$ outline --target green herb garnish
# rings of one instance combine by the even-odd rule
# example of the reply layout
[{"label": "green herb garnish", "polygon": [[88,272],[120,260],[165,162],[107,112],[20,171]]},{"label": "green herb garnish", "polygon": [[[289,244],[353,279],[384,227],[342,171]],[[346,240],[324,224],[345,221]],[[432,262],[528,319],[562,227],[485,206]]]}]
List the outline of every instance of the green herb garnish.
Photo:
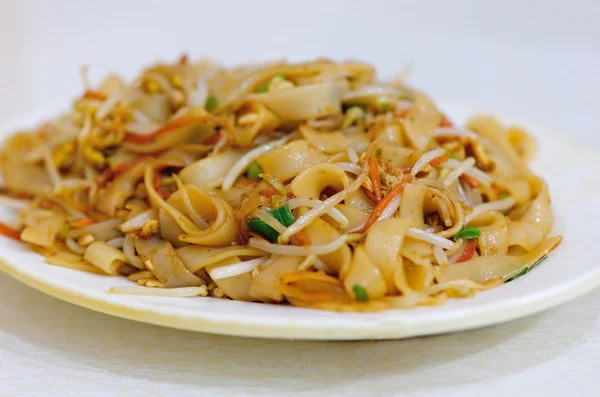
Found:
[{"label": "green herb garnish", "polygon": [[526,267],[520,272],[516,275],[506,280],[505,283],[511,282],[512,281],[524,275],[535,268],[537,266],[546,259],[547,259],[547,255],[545,254],[542,256],[532,264],[532,266],[528,268]]},{"label": "green herb garnish", "polygon": [[499,200],[504,200],[508,198],[509,197],[505,194],[501,194],[499,197]]},{"label": "green herb garnish", "polygon": [[523,270],[516,275],[506,280],[505,283],[507,283],[512,281],[526,274],[529,270],[529,268],[525,267]]},{"label": "green herb garnish", "polygon": [[474,226],[467,226],[460,230],[454,237],[454,241],[456,241],[461,238],[465,240],[467,240],[477,238],[481,235],[480,229],[478,227]]},{"label": "green herb garnish", "polygon": [[355,295],[356,300],[364,302],[368,302],[370,299],[367,290],[362,286],[358,284],[355,284],[352,289]]},{"label": "green herb garnish", "polygon": [[204,106],[207,111],[211,111],[217,108],[218,104],[217,98],[213,96],[211,96],[207,98],[207,99]]},{"label": "green herb garnish", "polygon": [[295,219],[294,215],[291,212],[287,203],[282,206],[274,209],[270,211],[270,214],[282,224],[287,227],[294,223]]},{"label": "green herb garnish", "polygon": [[249,164],[246,175],[248,179],[256,180],[260,180],[262,178],[258,175],[264,173],[263,169],[259,163],[256,160]]},{"label": "green herb garnish", "polygon": [[270,86],[273,81],[284,81],[285,77],[281,74],[277,74],[270,80],[264,83],[257,88],[256,92],[259,93],[265,93],[269,91]]},{"label": "green herb garnish", "polygon": [[277,231],[263,221],[259,219],[252,219],[247,222],[248,229],[253,232],[258,234],[273,243],[277,241],[279,234]]},{"label": "green herb garnish", "polygon": [[[271,242],[276,242],[279,236],[279,232],[274,229],[263,221],[259,219],[251,219],[247,223],[249,230],[260,235]],[[287,227],[294,223],[295,219],[288,205],[284,204],[283,206],[274,209],[269,212],[278,222]]]}]

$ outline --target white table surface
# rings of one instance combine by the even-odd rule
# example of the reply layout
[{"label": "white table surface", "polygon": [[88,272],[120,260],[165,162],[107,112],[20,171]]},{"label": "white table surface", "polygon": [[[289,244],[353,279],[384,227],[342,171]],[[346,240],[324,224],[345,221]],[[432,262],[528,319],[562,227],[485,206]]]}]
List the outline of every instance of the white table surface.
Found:
[{"label": "white table surface", "polygon": [[[209,53],[228,62],[284,56],[299,59],[323,54],[339,58],[361,58],[377,64],[387,76],[405,61],[415,61],[414,82],[438,97],[449,98],[526,118],[600,148],[600,2],[596,1],[359,1],[170,1],[108,1],[100,2],[0,0],[0,122],[56,101],[64,103],[79,92],[77,65],[89,63],[94,79],[115,68],[130,76],[141,65],[160,57],[172,59],[184,48],[195,54]],[[597,396],[600,365],[600,290],[547,312],[505,324],[466,332],[400,341],[327,343],[259,340],[209,335],[168,329],[107,316],[52,299],[0,273],[0,396],[50,396],[257,395],[264,396],[311,395],[500,396]]]}]

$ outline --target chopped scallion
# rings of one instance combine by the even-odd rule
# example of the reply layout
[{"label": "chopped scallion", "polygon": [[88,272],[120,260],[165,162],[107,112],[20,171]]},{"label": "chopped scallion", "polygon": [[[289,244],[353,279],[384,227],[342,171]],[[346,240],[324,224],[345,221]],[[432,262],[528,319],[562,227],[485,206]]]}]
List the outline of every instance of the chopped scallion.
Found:
[{"label": "chopped scallion", "polygon": [[259,219],[252,219],[247,222],[248,229],[251,231],[260,235],[272,243],[276,242],[279,235],[277,231],[263,221]]},{"label": "chopped scallion", "polygon": [[536,267],[540,265],[540,263],[547,259],[547,255],[545,254],[542,256],[532,264],[532,266],[528,268],[526,267],[520,272],[516,275],[506,280],[505,283],[511,282],[512,281],[524,275]]},{"label": "chopped scallion", "polygon": [[[259,219],[251,219],[247,223],[249,230],[260,235],[271,242],[276,242],[280,234],[274,229],[263,221]],[[287,227],[294,223],[295,219],[288,205],[284,204],[283,206],[274,209],[269,212],[278,222]]]},{"label": "chopped scallion", "polygon": [[288,205],[285,204],[282,206],[274,209],[270,211],[270,214],[282,224],[287,227],[294,223],[295,219],[294,215],[291,212]]},{"label": "chopped scallion", "polygon": [[285,77],[281,74],[277,74],[270,80],[264,83],[257,88],[256,92],[261,93],[265,93],[269,91],[270,86],[273,81],[284,81]]},{"label": "chopped scallion", "polygon": [[362,286],[358,284],[355,284],[352,289],[354,293],[356,300],[366,302],[370,300],[367,290]]},{"label": "chopped scallion", "polygon": [[218,104],[217,98],[213,96],[211,96],[206,99],[205,106],[204,106],[207,111],[211,111],[217,108]]},{"label": "chopped scallion", "polygon": [[456,241],[461,238],[465,240],[473,239],[476,238],[480,237],[481,233],[479,228],[475,226],[466,226],[457,233],[454,237],[454,241]]},{"label": "chopped scallion", "polygon": [[248,166],[248,169],[246,175],[248,179],[256,180],[260,180],[261,179],[259,175],[260,174],[264,172],[260,164],[255,160]]}]

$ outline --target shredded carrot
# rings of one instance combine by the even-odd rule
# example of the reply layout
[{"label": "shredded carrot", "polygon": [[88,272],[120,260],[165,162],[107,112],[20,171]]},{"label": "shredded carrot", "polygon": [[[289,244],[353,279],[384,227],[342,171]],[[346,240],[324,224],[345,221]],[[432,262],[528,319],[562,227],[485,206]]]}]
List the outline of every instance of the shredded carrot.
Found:
[{"label": "shredded carrot", "polygon": [[38,207],[41,208],[46,209],[50,209],[54,207],[54,202],[50,200],[46,199],[43,199],[38,202]]},{"label": "shredded carrot", "polygon": [[85,218],[75,221],[71,222],[71,226],[74,228],[82,228],[86,226],[92,225],[92,224],[96,223],[96,220],[92,218]]},{"label": "shredded carrot", "polygon": [[444,114],[440,123],[440,127],[450,127],[454,125]]},{"label": "shredded carrot", "polygon": [[466,174],[462,174],[461,176],[460,174],[460,179],[464,180],[466,182],[473,187],[476,187],[480,185],[479,181],[472,177]]},{"label": "shredded carrot", "polygon": [[457,259],[457,263],[466,261],[470,259],[474,256],[475,252],[476,239],[472,239],[468,240],[467,244],[464,250],[461,254]]},{"label": "shredded carrot", "polygon": [[364,186],[362,186],[363,191],[365,194],[372,202],[377,203],[378,203],[377,199],[373,192],[369,190]]},{"label": "shredded carrot", "polygon": [[306,246],[310,246],[312,243],[310,239],[306,234],[301,231],[291,236],[290,240],[292,244],[306,247]]},{"label": "shredded carrot", "polygon": [[266,197],[270,198],[275,195],[278,195],[279,193],[273,186],[269,185],[267,185],[263,191],[266,196]]},{"label": "shredded carrot", "polygon": [[449,159],[448,155],[443,155],[436,158],[435,158],[429,162],[430,165],[436,167],[441,165],[447,162]]},{"label": "shredded carrot", "polygon": [[220,130],[214,133],[214,134],[203,141],[202,144],[207,145],[213,145],[217,143],[221,137],[222,133]]},{"label": "shredded carrot", "polygon": [[5,224],[4,223],[0,223],[0,234],[13,239],[21,241],[20,240],[20,232]]},{"label": "shredded carrot", "polygon": [[129,142],[141,144],[153,141],[161,135],[168,132],[181,128],[196,124],[214,124],[215,129],[219,127],[223,121],[219,121],[211,116],[181,116],[181,117],[171,120],[164,125],[148,135],[139,135],[128,132],[125,135],[125,140]]},{"label": "shredded carrot", "polygon": [[166,200],[167,199],[172,195],[172,192],[166,188],[162,186],[156,189],[156,190],[160,197]]},{"label": "shredded carrot", "polygon": [[371,156],[368,160],[369,174],[372,185],[373,193],[375,197],[377,203],[382,200],[381,182],[379,170],[376,158]]},{"label": "shredded carrot", "polygon": [[91,90],[86,90],[82,97],[85,99],[91,99],[103,101],[108,97],[106,95],[100,92]]},{"label": "shredded carrot", "polygon": [[122,163],[113,169],[107,168],[100,176],[97,181],[97,186],[100,188],[104,187],[110,181],[116,177],[134,166],[141,159],[135,159],[130,161]]},{"label": "shredded carrot", "polygon": [[[436,157],[428,163],[432,166],[439,166],[447,162],[449,159],[448,155],[444,155],[437,157]],[[411,172],[414,165],[411,166],[407,167],[406,167],[402,169],[402,173],[406,174]]]},{"label": "shredded carrot", "polygon": [[406,185],[412,181],[411,178],[403,181],[392,189],[376,206],[372,211],[364,226],[358,231],[355,233],[364,233],[372,224],[376,222],[392,199],[402,193]]}]

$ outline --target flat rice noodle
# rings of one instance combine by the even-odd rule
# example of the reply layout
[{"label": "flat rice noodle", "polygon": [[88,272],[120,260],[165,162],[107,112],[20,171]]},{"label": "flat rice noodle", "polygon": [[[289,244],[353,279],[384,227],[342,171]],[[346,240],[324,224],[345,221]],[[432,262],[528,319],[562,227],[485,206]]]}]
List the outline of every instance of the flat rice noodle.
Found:
[{"label": "flat rice noodle", "polygon": [[[405,272],[408,283],[411,287],[411,289],[415,289],[417,284],[421,290],[422,289],[432,285],[434,280],[433,265],[432,267],[433,252],[431,244],[413,238],[407,237],[404,241],[401,251],[401,255],[406,259]],[[413,272],[419,272],[415,275],[411,275],[409,272],[411,263],[421,268],[419,269],[413,269]],[[418,279],[418,283],[414,282]],[[412,280],[414,284],[410,284]]]},{"label": "flat rice noodle", "polygon": [[536,142],[534,138],[522,128],[517,126],[509,126],[506,131],[507,138],[509,143],[514,149],[519,156],[523,161],[528,162],[532,159],[534,154],[536,150]]},{"label": "flat rice noodle", "polygon": [[47,195],[53,192],[53,185],[49,176],[43,164],[39,163],[32,163],[25,161],[26,156],[39,142],[34,133],[19,133],[7,139],[4,143],[0,157],[0,170],[5,185],[12,190],[35,195]]},{"label": "flat rice noodle", "polygon": [[[375,203],[364,193],[363,189],[359,189],[354,192],[346,197],[344,204],[357,210],[368,213],[371,213],[375,206]],[[351,179],[352,182],[355,179]]]},{"label": "flat rice noodle", "polygon": [[545,236],[544,232],[541,227],[535,224],[523,221],[510,221],[507,228],[508,232],[508,248],[519,247],[523,249],[527,252],[532,250],[541,243]]},{"label": "flat rice noodle", "polygon": [[156,93],[158,94],[143,95],[130,102],[131,107],[139,110],[152,120],[161,123],[163,123],[167,121],[171,113],[171,109],[166,94],[162,93]]},{"label": "flat rice noodle", "polygon": [[[294,81],[300,81],[305,77],[304,81],[309,82],[306,78],[314,77],[318,75],[334,71],[341,77],[346,77],[352,79],[357,79],[366,78],[374,76],[374,71],[372,66],[355,63],[342,63],[338,64],[322,61],[316,61],[290,65],[283,63],[278,63],[274,65],[257,69],[251,69],[241,70],[237,75],[229,73],[226,82],[220,86],[211,85],[211,92],[215,93],[220,105],[219,109],[223,109],[234,105],[249,97],[244,94],[254,91],[262,84],[267,82],[276,75],[282,75],[287,79]],[[254,96],[250,94],[250,99]]]},{"label": "flat rice noodle", "polygon": [[417,95],[417,96],[412,106],[403,120],[404,129],[407,138],[413,147],[421,151],[425,150],[436,129],[441,124],[442,116],[432,101],[424,95]]},{"label": "flat rice noodle", "polygon": [[54,211],[36,208],[25,213],[24,222],[25,227],[21,233],[21,240],[32,244],[44,247],[49,247],[53,245],[59,232],[66,221],[65,215]]},{"label": "flat rice noodle", "polygon": [[242,245],[238,245],[222,247],[206,247],[195,245],[188,245],[188,246],[176,249],[176,252],[188,270],[194,273],[208,266],[228,260],[234,257],[248,257],[255,258],[269,255],[267,253],[258,249]]},{"label": "flat rice noodle", "polygon": [[378,267],[373,262],[362,245],[356,248],[350,264],[343,276],[343,284],[346,291],[350,296],[355,297],[353,289],[355,285],[359,285],[365,289],[368,295],[369,299],[377,299],[384,296],[387,290],[386,282]]},{"label": "flat rice noodle", "polygon": [[349,225],[349,230],[355,229],[363,225],[367,220],[369,216],[369,213],[346,204],[339,204],[334,207],[337,209],[348,219]]},{"label": "flat rice noodle", "polygon": [[393,146],[394,147],[406,147],[402,132],[402,125],[395,122],[390,122],[386,120],[380,120],[373,125],[369,130],[369,133],[374,146],[379,147]]},{"label": "flat rice noodle", "polygon": [[286,181],[292,179],[302,171],[310,166],[318,163],[327,161],[328,157],[324,154],[310,146],[306,140],[297,140],[263,154],[256,159],[261,166],[265,173],[270,175],[282,181]]},{"label": "flat rice noodle", "polygon": [[161,237],[165,240],[169,242],[176,248],[184,247],[189,244],[178,239],[180,235],[186,234],[185,233],[173,218],[161,207],[158,212],[159,218],[160,227],[160,231]]},{"label": "flat rice noodle", "polygon": [[[224,278],[220,278],[213,281],[225,294],[232,299],[240,301],[252,301],[253,299],[249,294],[250,285],[253,282],[250,271],[239,275]],[[239,257],[234,256],[207,266],[207,270],[210,276],[212,270],[220,267],[232,265],[241,262]]]},{"label": "flat rice noodle", "polygon": [[429,286],[432,284],[432,276],[431,271],[426,268],[422,266],[417,265],[409,259],[405,259],[403,262],[404,272],[406,279],[408,285],[412,291],[417,291],[421,292],[425,290]]},{"label": "flat rice noodle", "polygon": [[271,132],[280,125],[280,120],[262,104],[254,101],[251,101],[244,104],[240,110],[238,110],[238,118],[243,116],[245,114],[253,114],[257,116],[257,119],[248,125],[237,125],[233,137],[233,145],[241,147],[247,147],[252,145],[256,137],[263,133]]},{"label": "flat rice noodle", "polygon": [[125,141],[122,144],[125,149],[131,152],[139,154],[146,154],[159,152],[186,143],[200,143],[213,135],[217,126],[223,128],[227,133],[231,134],[232,129],[228,121],[224,119],[216,118],[210,115],[197,116],[191,115],[189,117],[195,119],[190,124],[161,134],[151,141],[144,143],[129,142]]},{"label": "flat rice noodle", "polygon": [[55,243],[52,247],[44,253],[46,263],[53,265],[71,269],[78,270],[101,275],[106,275],[106,273],[97,267],[92,265],[88,262],[80,255],[75,253],[70,250],[62,243]]},{"label": "flat rice noodle", "polygon": [[546,239],[533,250],[522,255],[516,256],[501,255],[497,256],[480,256],[473,259],[458,263],[451,264],[443,268],[440,278],[440,282],[446,282],[456,280],[465,279],[480,283],[501,278],[505,280],[518,274],[526,267],[530,268],[535,262],[558,246],[562,240],[562,236],[554,236]]},{"label": "flat rice noodle", "polygon": [[532,188],[528,180],[522,178],[510,179],[499,177],[494,180],[494,183],[499,189],[507,191],[508,195],[514,198],[516,202],[516,205],[523,205],[528,202],[529,202],[532,197]]},{"label": "flat rice noodle", "polygon": [[265,266],[263,270],[252,281],[249,291],[249,295],[252,299],[268,303],[281,302],[285,298],[279,287],[279,281],[282,275],[289,273],[295,272],[297,267],[303,261],[304,257],[300,256],[279,256],[273,258],[271,262]]},{"label": "flat rice noodle", "polygon": [[423,209],[426,190],[425,186],[410,183],[405,186],[400,207],[400,218],[409,220],[410,226],[423,229],[424,225],[424,214]]},{"label": "flat rice noodle", "polygon": [[418,160],[419,156],[418,152],[412,149],[404,147],[398,147],[386,145],[377,145],[381,150],[381,159],[391,161],[395,165],[400,168],[404,168],[412,165]]},{"label": "flat rice noodle", "polygon": [[530,203],[520,207],[515,208],[509,215],[510,219],[515,220],[519,220],[539,226],[545,236],[551,231],[553,223],[553,218],[550,200],[550,195],[549,197],[547,186],[543,184],[539,193],[535,199]]},{"label": "flat rice noodle", "polygon": [[498,176],[511,179],[521,177],[525,177],[528,181],[535,177],[533,175],[510,142],[505,128],[494,118],[487,116],[479,116],[468,121],[466,127],[481,136],[479,139],[486,151],[490,160],[495,165],[490,172],[493,177]]},{"label": "flat rice noodle", "polygon": [[107,274],[112,275],[118,275],[120,270],[127,260],[124,254],[121,250],[111,246],[103,241],[95,241],[85,248],[84,259]]},{"label": "flat rice noodle", "polygon": [[[154,237],[149,239],[134,238],[134,243],[136,250],[141,258],[147,265],[149,269],[166,288],[171,288],[206,285],[205,281],[195,275],[186,268],[171,244],[160,239]],[[149,265],[146,261],[150,261]]]},{"label": "flat rice noodle", "polygon": [[400,255],[405,236],[405,233],[409,226],[409,220],[405,219],[391,218],[384,220],[375,222],[368,230],[364,246],[364,250],[375,265],[380,271],[386,283],[387,289],[387,294],[394,294],[396,290],[394,283],[394,273],[396,268],[402,265],[402,256]]},{"label": "flat rice noodle", "polygon": [[211,189],[221,185],[227,174],[237,161],[243,156],[244,152],[235,150],[231,150],[216,154],[197,161],[184,168],[178,175],[184,183],[193,185],[200,189]]},{"label": "flat rice noodle", "polygon": [[480,254],[484,256],[504,255],[508,254],[509,238],[508,228],[506,218],[503,214],[493,211],[488,211],[475,218],[470,224],[479,228],[481,234],[478,239],[478,243]]},{"label": "flat rice noodle", "polygon": [[131,197],[135,193],[136,185],[143,177],[145,168],[150,162],[150,160],[142,160],[120,174],[104,189],[100,191],[98,202],[96,206],[98,210],[106,214],[111,217],[115,216],[116,210],[123,207],[127,199]]},{"label": "flat rice noodle", "polygon": [[344,290],[340,281],[336,278],[328,275],[322,272],[302,271],[283,275],[280,279],[280,289],[284,295],[288,300],[292,299],[296,302],[301,301],[307,303],[327,302],[336,301],[347,301],[348,297]]},{"label": "flat rice noodle", "polygon": [[[330,243],[341,236],[340,232],[321,218],[317,218],[310,223],[307,227],[303,229],[304,234],[310,239],[312,245],[322,245]],[[327,267],[327,272],[333,274],[338,274],[349,264],[351,257],[351,251],[347,244],[344,244],[338,249],[330,253],[323,255],[319,255],[318,257]]]},{"label": "flat rice noodle", "polygon": [[300,86],[280,91],[252,94],[248,96],[250,100],[261,103],[281,119],[287,121],[299,121],[308,119],[325,117],[337,114],[341,114],[342,110],[341,105],[341,97],[348,89],[348,85],[346,81],[334,81],[319,84]]},{"label": "flat rice noodle", "polygon": [[296,176],[290,185],[290,189],[294,196],[299,198],[316,199],[320,199],[321,194],[325,188],[330,187],[338,192],[348,187],[350,183],[350,178],[338,167],[329,163],[322,163],[313,165],[306,169]]},{"label": "flat rice noodle", "polygon": [[312,128],[302,124],[299,129],[301,135],[305,139],[313,146],[325,153],[331,154],[332,153],[338,153],[346,151],[351,142],[342,132],[338,131],[324,132],[320,132]]},{"label": "flat rice noodle", "polygon": [[[163,209],[175,220],[178,225],[185,233],[178,237],[184,242],[201,245],[222,246],[226,246],[237,240],[237,236],[239,229],[238,222],[235,220],[233,208],[225,201],[206,193],[192,185],[185,185],[186,191],[194,209],[202,218],[208,222],[210,226],[202,230],[183,214],[186,210],[180,190],[171,195],[168,203],[157,195],[155,190],[151,195],[159,207]],[[149,192],[154,189],[150,187]]]},{"label": "flat rice noodle", "polygon": [[344,132],[344,136],[350,141],[349,146],[355,149],[358,154],[366,152],[370,142],[368,136],[368,134],[360,130],[353,132]]}]

